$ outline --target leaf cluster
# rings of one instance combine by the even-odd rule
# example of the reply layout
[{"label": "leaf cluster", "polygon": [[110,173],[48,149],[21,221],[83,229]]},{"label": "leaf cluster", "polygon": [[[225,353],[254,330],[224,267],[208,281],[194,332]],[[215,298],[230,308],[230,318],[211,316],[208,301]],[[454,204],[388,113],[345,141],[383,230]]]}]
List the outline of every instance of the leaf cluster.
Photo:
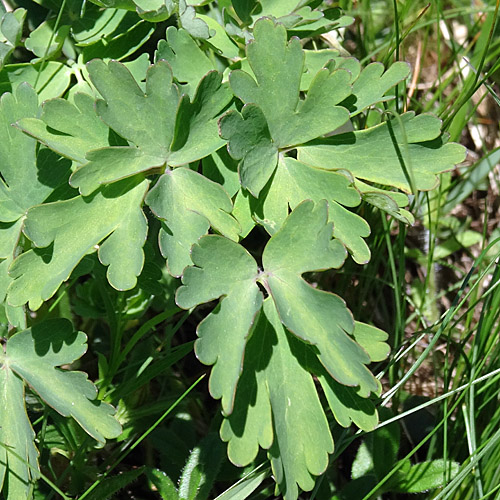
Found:
[{"label": "leaf cluster", "polygon": [[[325,406],[340,426],[373,430],[379,421],[373,400],[380,392],[380,384],[367,366],[388,356],[387,335],[374,326],[355,321],[342,298],[307,282],[303,274],[341,268],[349,254],[358,265],[370,261],[369,225],[356,209],[364,201],[404,223],[412,223],[407,194],[436,187],[437,175],[463,160],[463,149],[442,135],[440,120],[430,115],[377,113],[377,123],[365,127],[368,109],[393,100],[392,89],[407,77],[410,68],[400,61],[385,69],[379,62],[365,66],[335,49],[305,50],[299,37],[318,35],[351,21],[336,9],[318,10],[302,2],[235,2],[218,17],[183,2],[128,1],[88,3],[86,16],[74,23],[76,4],[68,2],[58,23],[48,18],[22,43],[39,58],[17,72],[9,63],[2,69],[11,86],[0,101],[0,301],[11,329],[0,357],[4,414],[0,434],[0,485],[3,478],[9,500],[27,489],[38,473],[34,434],[23,406],[26,385],[61,415],[73,417],[96,441],[119,436],[121,429],[108,403],[94,401],[95,389],[82,373],[57,369],[76,360],[85,352],[85,334],[74,333],[65,319],[31,325],[25,312],[42,310],[68,280],[95,279],[105,267],[107,283],[145,311],[167,280],[178,307],[187,310],[217,300],[215,308],[199,323],[194,350],[200,362],[212,366],[209,384],[210,395],[221,400],[223,419],[220,434],[232,463],[243,467],[254,461],[260,449],[266,450],[280,494],[289,500],[314,487],[314,477],[325,472],[334,444]],[[138,46],[122,39],[147,40],[154,29],[152,24],[175,16],[179,26],[168,26],[150,64],[147,55],[122,63]],[[20,9],[2,18],[2,64],[21,42],[20,31],[26,11]],[[76,52],[70,74],[54,77],[66,64],[53,60],[70,44]],[[247,242],[257,233],[264,241],[262,254],[250,255]],[[114,373],[127,354],[101,363]],[[101,314],[96,302],[81,315]],[[66,93],[72,73],[79,81]],[[90,280],[80,291],[84,296],[91,288]]]}]

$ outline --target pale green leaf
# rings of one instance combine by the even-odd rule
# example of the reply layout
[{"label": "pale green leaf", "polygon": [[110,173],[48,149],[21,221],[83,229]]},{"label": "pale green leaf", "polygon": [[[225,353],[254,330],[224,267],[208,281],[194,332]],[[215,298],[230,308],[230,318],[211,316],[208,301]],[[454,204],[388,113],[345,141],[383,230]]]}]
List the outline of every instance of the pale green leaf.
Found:
[{"label": "pale green leaf", "polygon": [[155,53],[155,61],[166,60],[170,65],[175,78],[179,83],[189,84],[188,90],[190,95],[193,95],[197,85],[204,75],[215,69],[214,65],[197,44],[187,31],[181,28],[178,29],[173,26],[169,26],[166,31],[166,40],[161,40],[158,44],[158,48]]},{"label": "pale green leaf", "polygon": [[197,17],[206,23],[211,33],[211,37],[207,41],[216,51],[220,55],[229,59],[235,59],[239,57],[239,49],[227,34],[226,29],[214,19],[205,15],[199,14]]},{"label": "pale green leaf", "polygon": [[137,14],[142,18],[150,22],[161,22],[170,18],[174,13],[176,9],[176,2],[172,0],[134,0]]},{"label": "pale green leaf", "polygon": [[266,280],[282,322],[293,333],[306,342],[315,346],[318,350],[318,358],[329,373],[341,384],[352,386],[360,386],[359,393],[362,397],[367,397],[369,393],[378,391],[377,381],[366,367],[370,360],[367,354],[351,337],[354,330],[354,321],[343,300],[331,293],[314,288],[302,279],[301,274],[306,272],[341,267],[345,258],[345,250],[339,241],[331,239],[333,232],[332,224],[328,222],[328,205],[325,201],[315,204],[311,201],[305,201],[296,208],[286,220],[281,228],[271,239],[264,250],[262,258],[266,275]]},{"label": "pale green leaf", "polygon": [[370,235],[370,227],[365,220],[355,213],[348,210],[334,201],[329,204],[329,217],[334,225],[334,237],[341,241],[351,253],[354,261],[359,264],[366,264],[370,259],[371,253],[369,248],[364,239]]},{"label": "pale green leaf", "polygon": [[[77,197],[67,200],[36,206],[29,210],[25,222],[24,232],[37,248],[21,254],[13,263],[10,269],[10,275],[14,280],[8,291],[8,301],[13,305],[21,305],[28,302],[31,309],[35,310],[56,292],[62,282],[68,279],[75,267],[87,253],[99,248],[99,256],[104,265],[109,265],[107,275],[111,285],[120,290],[133,288],[142,269],[144,258],[142,248],[146,239],[147,225],[145,217],[140,208],[149,182],[133,179],[109,186],[89,198]],[[99,247],[99,243],[108,237]]]},{"label": "pale green leaf", "polygon": [[356,321],[353,335],[357,343],[359,343],[365,350],[373,362],[383,361],[388,355],[390,351],[390,347],[386,342],[388,338],[388,334],[382,330],[371,325],[357,321]]},{"label": "pale green leaf", "polygon": [[368,107],[377,103],[393,99],[393,96],[385,96],[388,91],[403,80],[407,78],[411,67],[405,62],[394,62],[384,73],[384,66],[380,63],[372,63],[365,67],[357,79],[353,81],[352,93],[355,98],[352,102],[348,98],[347,105],[353,117]]},{"label": "pale green leaf", "polygon": [[362,194],[363,200],[377,208],[384,211],[393,217],[404,223],[404,224],[413,225],[415,221],[414,216],[406,210],[400,207],[393,197],[391,192],[387,192],[385,193],[381,192],[367,191]]},{"label": "pale green leaf", "polygon": [[257,197],[275,170],[278,160],[278,149],[271,138],[265,117],[259,107],[252,104],[246,104],[243,108],[241,114],[236,111],[231,111],[222,116],[219,122],[220,134],[223,138],[228,140],[228,151],[234,159],[239,160],[238,171],[241,185]]},{"label": "pale green leaf", "polygon": [[19,219],[29,207],[44,200],[52,189],[39,183],[37,177],[36,152],[36,141],[11,126],[20,118],[35,116],[38,109],[38,99],[36,94],[29,85],[25,84],[18,87],[15,94],[4,94],[0,100],[0,170],[1,174],[0,183],[0,222],[13,222]]},{"label": "pale green leaf", "polygon": [[148,69],[146,80],[146,92],[144,93],[128,69],[122,64],[111,60],[107,65],[104,61],[96,59],[87,64],[88,72],[93,83],[105,100],[97,100],[96,107],[97,113],[105,123],[122,137],[130,141],[140,148],[145,148],[150,156],[163,157],[167,155],[170,144],[173,138],[175,122],[175,113],[179,99],[179,93],[177,87],[172,84],[172,73],[168,64],[164,61],[160,61]]},{"label": "pale green leaf", "polygon": [[229,214],[232,210],[232,203],[228,195],[220,185],[187,168],[178,168],[172,171],[167,170],[147,196],[146,201],[155,215],[166,223],[160,233],[160,246],[162,253],[166,258],[170,273],[174,276],[181,276],[185,267],[191,264],[190,254],[191,246],[212,227],[218,232],[233,240],[237,240],[240,230],[239,223]]},{"label": "pale green leaf", "polygon": [[336,201],[347,206],[357,206],[360,202],[360,196],[348,177],[339,173],[322,169],[313,168],[290,157],[284,157],[279,161],[277,170],[270,187],[263,201],[263,217],[268,223],[268,227],[273,235],[281,226],[288,214],[288,205],[293,209],[306,199],[310,199],[317,202],[324,199],[330,202]]},{"label": "pale green leaf", "polygon": [[460,468],[460,463],[441,460],[433,460],[409,466],[404,470],[399,470],[390,481],[390,490],[403,493],[420,493],[443,486],[457,475]]},{"label": "pale green leaf", "polygon": [[362,70],[360,62],[356,58],[341,56],[336,49],[325,49],[316,51],[305,50],[305,69],[301,81],[301,91],[307,90],[315,74],[323,67],[328,67],[331,63],[335,69],[344,69],[350,72],[352,76],[352,94],[342,104],[347,107],[353,117],[368,107],[381,102],[393,99],[392,95],[386,96],[388,91],[407,77],[410,69],[407,63],[397,62],[392,65],[384,72],[384,66],[380,63],[371,63]]},{"label": "pale green leaf", "polygon": [[[12,280],[8,275],[7,271],[15,255],[26,211],[32,206],[42,202],[61,184],[66,181],[69,173],[70,162],[56,158],[53,153],[44,148],[40,148],[36,156],[36,141],[11,125],[19,119],[35,116],[38,110],[38,100],[36,94],[28,84],[18,86],[15,95],[5,93],[0,100],[0,264],[0,303],[4,301],[6,291]],[[6,305],[6,312],[10,322],[21,327],[25,326],[23,309]]]},{"label": "pale green leaf", "polygon": [[70,178],[70,184],[79,190],[80,194],[87,196],[103,185],[115,182],[142,172],[146,172],[163,166],[165,162],[164,158],[148,154],[143,150],[135,147],[118,146],[114,147],[104,147],[100,149],[94,149],[88,152],[86,156],[87,163],[85,163],[74,171]]},{"label": "pale green leaf", "polygon": [[210,36],[210,31],[208,25],[201,19],[197,16],[194,8],[186,3],[186,0],[178,0],[179,25],[187,31],[192,36],[196,38],[208,39]]},{"label": "pale green leaf", "polygon": [[[233,215],[239,223],[241,227],[241,231],[240,235],[241,239],[244,239],[256,225],[256,219],[253,218],[252,206],[255,199],[249,192],[241,188],[236,195],[234,202]],[[274,234],[271,231],[270,234]]]},{"label": "pale green leaf", "polygon": [[345,169],[351,172],[355,177],[377,183],[395,187],[410,193],[413,187],[419,190],[430,190],[438,184],[437,175],[451,168],[465,158],[465,151],[462,145],[453,143],[445,144],[441,135],[441,120],[431,115],[416,115],[412,112],[408,112],[395,119],[365,130],[340,134],[313,142],[309,145],[298,148],[298,159],[306,164],[327,169]]},{"label": "pale green leaf", "polygon": [[232,99],[232,94],[227,84],[222,84],[222,75],[216,71],[211,71],[200,81],[192,102],[187,96],[183,96],[180,101],[176,120],[174,137],[170,147],[171,151],[168,162],[172,166],[184,165],[204,157],[220,148],[225,142],[218,135],[218,119],[220,115],[228,106]]},{"label": "pale green leaf", "polygon": [[370,400],[359,396],[354,388],[345,386],[340,384],[323,372],[319,371],[317,375],[323,389],[329,405],[336,420],[343,427],[349,427],[353,423],[363,430],[367,432],[374,430],[378,423],[378,415],[374,405]]},{"label": "pale green leaf", "polygon": [[128,19],[132,19],[134,15],[126,10],[109,8],[107,9],[101,9],[91,3],[87,3],[85,7],[85,15],[74,20],[71,25],[71,34],[77,45],[82,46],[90,45],[99,41],[103,38],[109,37],[119,28],[121,23]]},{"label": "pale green leaf", "polygon": [[227,148],[222,148],[202,159],[202,172],[207,178],[220,184],[226,191],[231,198],[239,191],[240,185],[238,173],[238,163],[232,159],[226,149]]},{"label": "pale green leaf", "polygon": [[255,470],[249,473],[226,490],[224,492],[217,496],[215,500],[245,500],[255,491],[269,474],[270,470],[269,468],[259,472]]},{"label": "pale green leaf", "polygon": [[74,104],[64,99],[57,98],[45,101],[42,106],[42,113],[40,118],[23,118],[17,122],[17,126],[22,130],[40,141],[56,152],[81,164],[86,163],[85,155],[89,150],[109,146],[108,137],[109,129],[96,114],[94,110],[94,98],[84,93],[75,93],[74,98]]},{"label": "pale green leaf", "polygon": [[138,49],[148,41],[153,34],[155,29],[154,24],[141,20],[126,30],[119,30],[109,37],[103,38],[97,42],[83,48],[82,53],[84,62],[89,62],[96,58],[101,58],[107,61],[113,60],[116,61],[121,61],[135,53]]},{"label": "pale green leaf", "polygon": [[34,87],[38,94],[39,101],[61,96],[69,86],[71,77],[71,69],[64,64],[54,61],[50,61],[42,66],[40,62],[34,64],[30,63],[12,64],[6,65],[0,73],[0,93],[9,92],[15,92],[19,85],[26,83]]},{"label": "pale green leaf", "polygon": [[24,385],[21,378],[5,365],[6,360],[4,354],[0,351],[0,488],[0,492],[3,490],[5,500],[11,500],[28,499],[32,486],[32,482],[39,478],[38,453],[34,443],[35,434],[27,415],[24,402]]},{"label": "pale green leaf", "polygon": [[[88,162],[75,171],[71,178],[71,185],[79,188],[81,194],[88,195],[100,186],[143,172],[164,166],[166,162],[173,166],[183,165],[199,159],[219,149],[225,142],[218,136],[217,119],[232,99],[228,86],[223,84],[221,75],[217,72],[210,72],[200,82],[192,102],[187,95],[180,96],[177,88],[172,82],[172,74],[168,63],[161,61],[148,69],[145,94],[127,69],[122,64],[112,61],[107,65],[102,61],[96,60],[89,63],[89,72],[93,82],[105,99],[97,102],[96,106],[98,114],[108,126],[135,145],[128,146],[106,147],[89,151],[86,156]],[[156,126],[150,126],[153,119]]]},{"label": "pale green leaf", "polygon": [[43,22],[34,30],[30,34],[25,43],[25,47],[32,52],[39,58],[47,57],[48,58],[56,57],[59,53],[66,38],[69,33],[70,27],[69,25],[63,25],[58,27],[56,31],[54,31],[55,25],[55,18]]},{"label": "pale green leaf", "polygon": [[72,417],[95,439],[104,443],[106,438],[113,438],[121,434],[121,426],[113,416],[115,410],[109,405],[102,402],[96,402],[97,390],[84,373],[73,371],[64,371],[57,368],[62,365],[70,364],[84,354],[87,348],[85,334],[74,332],[69,320],[55,319],[38,324],[13,336],[8,340],[4,363],[21,378],[48,404],[62,415]]},{"label": "pale green leaf", "polygon": [[344,107],[335,106],[351,93],[350,80],[351,76],[347,71],[341,70],[331,72],[327,69],[320,70],[314,78],[310,86],[305,100],[300,100],[299,95],[300,84],[304,63],[304,53],[298,38],[292,38],[287,44],[287,34],[284,26],[269,19],[264,18],[256,22],[254,30],[255,39],[247,44],[247,57],[256,79],[242,70],[234,70],[230,76],[230,83],[234,93],[245,103],[254,103],[261,108],[266,118],[272,138],[279,148],[304,143],[334,130],[348,120],[348,112]]},{"label": "pale green leaf", "polygon": [[184,270],[183,285],[177,290],[176,301],[180,307],[187,309],[199,304],[223,297],[217,309],[199,324],[197,331],[199,338],[195,345],[196,356],[205,364],[215,364],[210,377],[209,388],[213,397],[217,399],[222,398],[223,409],[227,415],[233,411],[236,386],[242,370],[245,344],[255,317],[262,304],[262,294],[256,284],[257,264],[243,247],[223,237],[213,235],[202,238],[193,248],[191,259],[195,265]]},{"label": "pale green leaf", "polygon": [[259,446],[268,448],[275,478],[285,499],[297,499],[299,487],[309,492],[314,486],[313,476],[323,473],[328,463],[328,454],[333,452],[333,442],[323,410],[311,375],[304,367],[304,345],[287,333],[282,325],[271,300],[264,301],[264,309],[248,343],[245,359],[244,372],[237,392],[235,410],[223,423],[221,433],[223,439],[228,441],[228,455],[237,464],[247,464],[254,458]]},{"label": "pale green leaf", "polygon": [[7,12],[2,16],[0,24],[0,31],[4,38],[13,48],[19,46],[21,42],[23,27],[27,12],[25,8],[18,8],[11,12]]}]

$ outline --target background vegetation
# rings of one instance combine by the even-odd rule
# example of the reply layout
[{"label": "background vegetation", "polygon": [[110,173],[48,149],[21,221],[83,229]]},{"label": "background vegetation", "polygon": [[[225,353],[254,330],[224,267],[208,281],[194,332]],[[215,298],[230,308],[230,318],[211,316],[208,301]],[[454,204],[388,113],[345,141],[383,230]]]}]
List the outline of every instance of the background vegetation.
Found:
[{"label": "background vegetation", "polygon": [[[349,260],[340,272],[309,276],[325,290],[334,286],[358,319],[375,325],[390,333],[390,358],[375,368],[384,388],[378,406],[382,422],[372,434],[333,426],[336,448],[327,471],[312,490],[300,498],[337,499],[406,498],[410,492],[413,498],[476,500],[500,498],[500,303],[498,163],[500,159],[500,29],[497,21],[498,1],[414,1],[364,0],[335,2],[356,21],[338,33],[309,41],[318,48],[330,46],[344,50],[366,63],[408,61],[412,68],[410,80],[398,86],[394,111],[431,112],[441,118],[451,140],[467,146],[467,161],[442,177],[439,189],[411,198],[415,224],[409,227],[364,204],[361,209],[373,232],[367,241],[373,253],[370,263],[362,267]],[[148,498],[273,498],[274,486],[263,452],[248,468],[238,469],[229,463],[217,433],[221,422],[219,403],[210,398],[207,388],[207,368],[197,361],[192,350],[196,326],[205,313],[202,307],[190,313],[177,309],[169,292],[153,299],[140,293],[117,292],[107,285],[103,269],[94,269],[94,280],[72,279],[30,319],[33,323],[52,317],[67,317],[89,336],[89,351],[76,368],[86,371],[99,388],[100,395],[117,406],[124,433],[101,449],[75,424],[43,406],[28,393],[29,412],[37,437],[43,476],[35,492],[37,498]],[[27,23],[21,42],[12,53],[9,63],[22,63],[38,57],[43,67],[50,57],[77,61],[79,48],[63,41],[52,53],[46,38],[24,40],[45,20],[75,14],[56,1],[2,1],[5,9],[27,8]],[[153,25],[144,42],[123,57],[131,61],[143,52],[151,53],[173,19]],[[0,71],[0,91],[10,91],[9,77]],[[410,471],[409,465],[433,460],[434,466]],[[113,379],[104,377],[110,358],[116,362]],[[164,290],[174,290],[173,279],[164,275]],[[8,323],[0,310],[3,335],[8,336]],[[257,235],[250,243],[257,249],[263,244]],[[31,82],[43,91],[43,82],[34,76]],[[198,10],[210,12],[211,3]]]}]

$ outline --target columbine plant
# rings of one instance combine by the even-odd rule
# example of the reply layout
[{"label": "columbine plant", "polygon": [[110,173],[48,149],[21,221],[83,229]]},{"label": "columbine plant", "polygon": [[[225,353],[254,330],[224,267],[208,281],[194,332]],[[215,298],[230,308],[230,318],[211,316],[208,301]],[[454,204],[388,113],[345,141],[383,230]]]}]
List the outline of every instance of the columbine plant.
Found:
[{"label": "columbine plant", "polygon": [[[63,319],[29,325],[26,306],[35,312],[68,280],[93,273],[94,254],[107,269],[108,283],[117,290],[142,289],[141,274],[148,262],[142,249],[157,219],[159,248],[171,277],[181,278],[175,301],[184,310],[218,299],[217,307],[198,325],[195,352],[201,362],[212,367],[209,384],[211,396],[220,400],[224,417],[220,433],[232,462],[243,467],[254,460],[260,447],[267,451],[279,493],[288,500],[297,498],[299,489],[312,490],[315,476],[324,473],[335,446],[318,390],[323,393],[338,425],[371,431],[379,421],[373,400],[382,388],[367,366],[388,356],[387,334],[373,326],[356,321],[340,296],[311,286],[302,276],[306,272],[341,268],[348,254],[360,265],[370,261],[369,225],[354,209],[364,201],[405,223],[413,222],[406,193],[435,188],[438,175],[464,159],[463,147],[446,143],[439,120],[431,115],[385,113],[377,126],[357,130],[355,116],[394,97],[388,93],[410,73],[407,63],[397,62],[386,70],[377,62],[362,68],[359,62],[332,49],[304,50],[299,37],[327,31],[350,21],[346,18],[304,7],[266,2],[236,2],[224,14],[224,27],[211,17],[196,14],[192,6],[164,3],[146,11],[138,3],[126,3],[147,21],[161,21],[177,11],[179,27],[169,27],[150,66],[144,55],[127,64],[96,56],[97,33],[83,51],[83,58],[71,68],[79,82],[66,93],[66,86],[40,105],[41,97],[28,83],[20,83],[2,97],[0,132],[0,297],[12,329],[0,353],[0,480],[9,499],[25,498],[38,471],[34,434],[24,408],[24,389],[27,385],[60,414],[73,417],[97,441],[117,437],[121,431],[110,404],[95,401],[96,390],[83,373],[57,369],[79,358],[86,350],[86,338]],[[269,234],[259,264],[245,248],[246,238],[257,224]],[[61,27],[56,41],[83,36],[78,30]],[[120,13],[119,5],[95,2],[110,9],[98,10],[101,16]],[[29,37],[35,55],[40,30]],[[11,47],[20,41],[13,35],[4,42]],[[22,26],[22,11],[14,19]]]}]

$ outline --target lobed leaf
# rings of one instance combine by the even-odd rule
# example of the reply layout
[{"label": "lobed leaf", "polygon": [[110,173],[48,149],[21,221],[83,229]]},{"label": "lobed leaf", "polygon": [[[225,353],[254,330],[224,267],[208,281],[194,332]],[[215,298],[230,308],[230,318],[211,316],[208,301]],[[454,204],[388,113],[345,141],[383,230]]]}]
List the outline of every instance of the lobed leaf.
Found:
[{"label": "lobed leaf", "polygon": [[273,173],[278,162],[278,149],[271,137],[265,117],[258,106],[251,104],[246,104],[243,108],[241,114],[236,111],[231,111],[222,116],[219,122],[220,136],[228,141],[227,150],[233,159],[240,160],[238,167],[238,172],[241,185],[252,193],[253,197],[258,197],[260,192],[264,187]]},{"label": "lobed leaf", "polygon": [[240,230],[239,223],[229,214],[232,210],[232,202],[224,189],[218,184],[187,168],[179,168],[172,171],[168,169],[160,178],[155,186],[147,195],[146,202],[157,217],[165,222],[159,234],[160,247],[163,256],[167,258],[167,263],[170,273],[174,276],[181,276],[185,267],[191,264],[190,251],[193,244],[202,236],[207,233],[210,226],[217,231],[233,240],[237,240]]},{"label": "lobed leaf", "polygon": [[133,288],[142,269],[144,258],[142,249],[147,235],[147,222],[140,208],[149,183],[136,178],[106,187],[88,199],[80,196],[71,199],[35,206],[28,211],[25,222],[24,232],[37,248],[28,251],[20,255],[11,265],[9,273],[14,280],[8,288],[8,302],[13,305],[22,305],[27,302],[32,310],[36,310],[57,291],[61,283],[68,279],[72,271],[85,255],[94,250],[103,239],[108,237],[99,248],[99,257],[104,264],[109,266],[107,273],[110,284],[120,290]]},{"label": "lobed leaf", "polygon": [[16,500],[29,497],[32,488],[31,483],[40,477],[38,462],[38,452],[34,443],[35,434],[27,415],[24,402],[25,398],[24,385],[22,379],[6,367],[3,352],[0,353],[0,489],[3,493],[5,500]]},{"label": "lobed leaf", "polygon": [[216,310],[200,323],[197,329],[198,339],[195,344],[195,352],[200,361],[205,364],[214,365],[210,378],[209,386],[211,395],[217,399],[222,398],[222,406],[225,413],[229,414],[233,411],[236,386],[242,370],[244,349],[250,329],[262,304],[262,295],[256,283],[257,265],[254,260],[243,247],[223,237],[214,235],[204,237],[193,247],[192,258],[195,267],[190,267],[185,270],[183,278],[183,285],[177,290],[176,301],[180,307],[187,309],[199,304],[222,298]]},{"label": "lobed leaf", "polygon": [[319,140],[298,148],[298,159],[306,164],[327,169],[347,169],[354,177],[394,187],[410,193],[413,187],[418,190],[431,190],[438,182],[437,175],[451,168],[464,159],[465,150],[461,145],[453,143],[445,144],[441,132],[441,120],[431,115],[416,115],[412,112],[407,112],[397,118],[365,130],[345,133]]},{"label": "lobed leaf", "polygon": [[157,49],[155,53],[155,62],[162,60],[166,60],[172,69],[173,75],[178,82],[188,85],[188,94],[193,95],[199,81],[209,72],[216,69],[213,64],[185,29],[169,26],[166,31],[166,39],[159,41]]},{"label": "lobed leaf", "polygon": [[81,164],[86,163],[85,155],[89,150],[109,146],[108,137],[109,128],[99,119],[94,110],[94,98],[86,94],[76,93],[74,97],[74,104],[64,99],[56,98],[44,102],[42,106],[42,113],[40,118],[31,117],[18,120],[16,124],[18,128],[35,138],[57,153]]},{"label": "lobed leaf", "polygon": [[102,185],[157,168],[164,168],[166,163],[172,166],[183,165],[204,157],[220,148],[225,143],[217,134],[217,118],[230,102],[232,97],[227,85],[222,84],[222,76],[214,71],[207,74],[199,84],[192,102],[187,95],[179,96],[178,88],[172,83],[172,72],[167,62],[160,61],[149,68],[146,77],[146,92],[145,94],[126,67],[112,60],[107,66],[102,60],[93,60],[88,66],[93,83],[105,99],[96,102],[97,113],[107,125],[134,145],[94,148],[86,153],[87,162],[74,172],[70,180],[72,185],[79,188],[81,194],[85,196],[90,194]]},{"label": "lobed leaf", "polygon": [[[340,267],[345,259],[345,250],[341,243],[333,238],[333,226],[328,221],[328,205],[325,200],[315,203],[309,200],[298,205],[271,238],[263,252],[263,271],[259,270],[255,261],[242,246],[221,236],[204,236],[192,248],[193,265],[184,270],[183,285],[178,289],[176,299],[178,305],[185,309],[216,299],[221,300],[212,313],[199,324],[195,351],[201,362],[213,365],[209,386],[212,397],[221,398],[225,419],[221,429],[221,437],[228,442],[228,455],[235,464],[244,466],[254,460],[260,447],[267,449],[280,490],[285,498],[297,498],[298,488],[309,490],[314,486],[313,475],[321,474],[327,466],[329,453],[333,452],[333,443],[325,416],[317,395],[312,376],[316,374],[328,393],[329,401],[340,423],[347,426],[353,421],[365,429],[373,429],[378,418],[372,404],[364,399],[372,392],[379,392],[379,383],[365,366],[372,358],[354,339],[355,325],[349,310],[338,296],[311,287],[300,276],[305,272]],[[374,358],[379,358],[383,332],[371,340],[362,335],[372,328],[367,325],[358,335]],[[265,302],[256,281],[261,282],[271,296]],[[306,431],[302,422],[308,422]]]},{"label": "lobed leaf", "polygon": [[263,311],[248,343],[243,376],[237,392],[235,410],[221,425],[221,438],[228,442],[228,454],[231,460],[238,465],[246,465],[254,459],[259,445],[269,450],[268,455],[271,461],[273,472],[281,493],[285,499],[293,499],[298,497],[298,486],[307,492],[315,486],[313,476],[323,473],[328,464],[328,454],[333,452],[333,442],[325,415],[317,394],[311,375],[301,362],[305,346],[285,331],[270,298],[263,304]]},{"label": "lobed leaf", "polygon": [[86,336],[81,332],[74,332],[71,323],[63,318],[38,324],[11,337],[7,343],[4,365],[21,378],[48,404],[62,415],[72,417],[96,440],[104,443],[106,438],[113,438],[121,434],[121,426],[113,416],[115,410],[109,405],[102,402],[95,402],[97,391],[94,385],[87,379],[87,375],[81,372],[61,370],[55,367],[72,363],[86,352]]},{"label": "lobed leaf", "polygon": [[301,274],[305,272],[340,267],[345,259],[345,251],[340,242],[331,239],[333,231],[332,224],[328,222],[328,205],[325,201],[315,204],[311,201],[304,201],[292,212],[281,228],[271,239],[264,250],[262,258],[267,282],[281,320],[289,330],[304,341],[316,347],[318,351],[318,358],[331,376],[344,385],[359,386],[359,394],[366,398],[370,392],[378,392],[377,381],[366,367],[370,359],[364,350],[351,338],[354,328],[354,324],[351,314],[342,299],[335,295],[312,287],[301,278]]},{"label": "lobed leaf", "polygon": [[74,332],[70,321],[63,319],[56,319],[43,322],[13,335],[6,343],[5,349],[0,351],[0,422],[0,491],[3,489],[5,500],[16,500],[22,498],[29,498],[32,487],[32,482],[40,476],[38,464],[38,453],[34,442],[35,436],[26,412],[24,388],[26,383],[48,404],[63,416],[71,416],[94,438],[104,444],[105,439],[117,437],[121,432],[121,426],[113,416],[114,410],[110,405],[96,400],[97,390],[84,373],[62,370],[59,367],[73,362],[84,354],[87,348],[85,335],[81,332]]},{"label": "lobed leaf", "polygon": [[[38,98],[33,89],[27,84],[21,84],[14,94],[5,93],[0,100],[0,244],[0,303],[4,301],[7,289],[12,281],[7,272],[14,258],[26,211],[32,206],[44,201],[68,176],[70,164],[66,161],[59,161],[47,150],[42,148],[36,153],[36,140],[27,136],[11,125],[20,119],[27,119],[36,115],[38,111]],[[25,327],[24,313],[22,309],[6,304],[6,312],[10,323],[19,327]]]},{"label": "lobed leaf", "polygon": [[284,26],[264,17],[256,22],[254,29],[254,40],[247,45],[247,57],[256,79],[242,70],[235,70],[230,75],[230,83],[234,93],[245,103],[254,103],[260,107],[267,121],[271,135],[278,148],[304,143],[336,129],[348,120],[349,114],[345,108],[335,105],[343,100],[351,93],[350,74],[342,70],[332,72],[328,69],[321,69],[314,78],[310,86],[305,100],[301,101],[299,97],[300,84],[304,63],[304,54],[299,40],[294,37],[287,43],[287,34]]},{"label": "lobed leaf", "polygon": [[97,113],[106,124],[120,135],[133,143],[139,148],[145,148],[151,156],[165,157],[167,153],[174,134],[175,114],[179,99],[179,93],[177,88],[172,82],[172,72],[169,65],[164,61],[160,61],[149,68],[146,77],[146,92],[142,90],[126,67],[120,63],[111,60],[107,65],[103,60],[96,59],[87,64],[90,79],[105,100],[97,100],[96,107]]}]

